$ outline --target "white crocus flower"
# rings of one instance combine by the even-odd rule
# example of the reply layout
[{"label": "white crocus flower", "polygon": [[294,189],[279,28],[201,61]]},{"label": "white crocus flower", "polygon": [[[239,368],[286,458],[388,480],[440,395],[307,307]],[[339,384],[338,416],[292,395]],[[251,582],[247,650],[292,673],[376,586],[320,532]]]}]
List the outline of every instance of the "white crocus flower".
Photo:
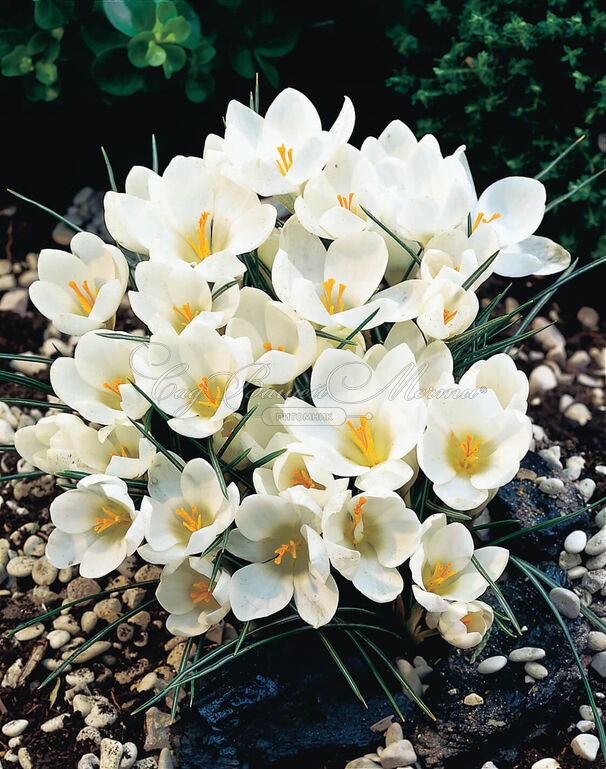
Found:
[{"label": "white crocus flower", "polygon": [[315,627],[326,624],[334,615],[338,602],[338,588],[330,572],[330,565],[325,545],[320,533],[321,511],[304,490],[293,489],[280,496],[252,495],[245,498],[236,514],[237,529],[231,533],[228,544],[229,552],[252,563],[240,569],[233,574],[230,586],[230,599],[232,608],[237,618],[244,621],[266,617],[283,609],[294,596],[297,611],[304,621]]},{"label": "white crocus flower", "polygon": [[430,612],[442,612],[449,609],[453,601],[462,602],[473,601],[481,596],[489,584],[476,568],[472,561],[473,555],[493,581],[499,578],[507,565],[509,553],[505,548],[490,546],[474,550],[473,536],[465,526],[457,522],[448,524],[446,514],[435,514],[426,519],[421,527],[420,542],[409,561],[413,582],[413,594],[418,603]]},{"label": "white crocus flower", "polygon": [[31,301],[41,313],[51,320],[59,332],[79,336],[97,328],[113,328],[116,312],[126,289],[129,271],[126,259],[118,248],[104,243],[99,237],[91,233],[79,232],[72,239],[70,245],[71,253],[55,249],[42,249],[38,261],[38,280],[31,284],[29,291]]},{"label": "white crocus flower", "polygon": [[405,460],[406,455],[414,448],[425,425],[425,403],[419,391],[418,375],[414,356],[406,344],[401,344],[386,353],[373,369],[372,362],[362,360],[351,351],[330,349],[323,352],[314,366],[311,379],[311,396],[314,406],[295,397],[286,399],[284,407],[284,425],[328,471],[341,476],[356,476],[355,485],[362,491],[380,489],[395,490],[405,485],[413,475],[413,470]]},{"label": "white crocus flower", "polygon": [[440,276],[430,283],[424,295],[417,319],[417,323],[419,327],[427,337],[438,339],[448,339],[466,330],[472,323],[477,315],[479,308],[479,302],[473,291],[464,289],[459,284]]},{"label": "white crocus flower", "polygon": [[321,462],[305,452],[305,448],[297,444],[290,444],[285,452],[276,458],[270,467],[265,466],[255,469],[253,473],[253,481],[256,491],[260,494],[266,494],[277,495],[290,488],[298,486],[307,490],[312,500],[321,507],[335,494],[347,488],[348,479],[335,479],[333,475],[325,469]]},{"label": "white crocus flower", "polygon": [[493,264],[494,270],[497,274],[508,277],[521,277],[529,275],[548,275],[562,271],[570,264],[571,257],[569,252],[548,238],[534,235],[542,220],[545,212],[546,193],[544,185],[534,178],[514,176],[502,179],[489,186],[481,195],[471,213],[472,225],[474,229],[481,223],[488,223],[496,234],[500,245],[499,255]]},{"label": "white crocus flower", "polygon": [[50,511],[51,520],[56,527],[50,534],[46,549],[47,558],[56,568],[65,568],[79,564],[81,576],[94,579],[106,575],[118,567],[126,557],[134,553],[144,537],[144,519],[135,509],[124,481],[108,475],[90,475],[78,482],[76,489],[65,492],[51,502]]},{"label": "white crocus flower", "polygon": [[272,205],[260,203],[255,193],[232,182],[215,169],[208,168],[201,158],[178,156],[172,159],[161,177],[141,167],[132,169],[127,179],[126,193],[108,192],[105,197],[105,214],[107,227],[114,238],[127,248],[149,256],[153,260],[172,263],[180,261],[197,265],[202,276],[209,281],[227,281],[244,273],[246,267],[236,256],[254,250],[268,238],[274,226],[276,211]]},{"label": "white crocus flower", "polygon": [[460,385],[465,388],[488,388],[493,391],[504,409],[513,408],[525,414],[527,409],[529,389],[529,383],[525,373],[517,368],[512,358],[507,353],[499,353],[485,360],[477,361],[464,373],[460,380]]},{"label": "white crocus flower", "polygon": [[156,449],[152,443],[142,435],[137,427],[129,423],[117,423],[97,430],[89,427],[79,436],[78,450],[82,459],[92,466],[98,468],[97,472],[124,478],[138,478],[146,473],[156,454]]},{"label": "white crocus flower", "polygon": [[175,563],[165,566],[160,576],[160,581],[155,595],[161,605],[169,614],[165,626],[173,635],[183,637],[194,637],[206,632],[211,626],[221,621],[230,610],[229,597],[230,576],[226,569],[220,568],[212,585],[213,562],[205,558],[191,557],[181,562],[175,567]]},{"label": "white crocus flower", "polygon": [[168,421],[169,426],[179,434],[199,438],[207,437],[221,429],[224,419],[238,409],[241,403],[247,368],[251,362],[250,343],[245,339],[231,339],[204,325],[193,326],[189,324],[179,336],[172,333],[153,335],[148,345],[142,345],[133,356],[133,366],[137,379],[137,383],[160,408],[172,417]]},{"label": "white crocus flower", "polygon": [[407,508],[402,498],[393,492],[370,492],[352,497],[351,491],[344,491],[331,497],[324,508],[322,523],[322,531],[332,565],[362,593],[371,600],[382,603],[394,600],[403,590],[403,580],[397,568],[409,558],[414,551],[421,525],[415,513]]},{"label": "white crocus flower", "polygon": [[282,230],[280,249],[276,255],[272,271],[272,280],[276,293],[281,300],[292,307],[303,317],[322,326],[340,325],[347,328],[358,328],[374,311],[378,311],[362,328],[372,328],[383,323],[410,319],[416,316],[421,305],[426,285],[423,281],[409,280],[375,294],[382,280],[388,258],[387,246],[379,235],[371,232],[359,232],[334,240],[326,250],[320,238],[308,232],[296,218],[292,217]]},{"label": "white crocus flower", "polygon": [[260,385],[273,385],[291,383],[297,376],[311,366],[316,356],[316,337],[314,329],[309,322],[299,317],[291,307],[280,302],[274,301],[263,291],[250,287],[244,287],[240,293],[240,300],[238,308],[226,327],[226,335],[237,338],[244,337],[250,341],[254,363],[246,374],[248,380]]},{"label": "white crocus flower", "polygon": [[142,261],[136,266],[135,279],[138,291],[129,291],[129,298],[133,311],[154,334],[174,331],[178,334],[190,324],[201,324],[215,328],[222,328],[233,315],[239,303],[239,289],[236,284],[224,289],[218,282],[212,289],[202,275],[199,266],[195,267],[187,264],[171,264],[154,261]]},{"label": "white crocus flower", "polygon": [[457,601],[449,605],[448,609],[442,612],[429,612],[426,619],[428,627],[437,630],[446,642],[458,648],[465,649],[473,648],[479,644],[493,624],[494,616],[493,608],[481,601],[474,600],[466,602]]},{"label": "white crocus flower", "polygon": [[[435,340],[427,344],[422,333],[414,321],[405,321],[393,325],[386,337],[383,344],[371,346],[364,357],[374,368],[387,351],[403,343],[407,344],[415,357],[417,367],[419,390],[427,401],[437,389],[454,383],[453,372],[454,365],[452,355],[447,345],[442,340]],[[416,395],[409,392],[410,396]]]},{"label": "white crocus flower", "polygon": [[90,331],[77,342],[73,358],[61,357],[55,360],[50,368],[50,380],[56,395],[90,421],[105,425],[128,421],[127,417],[139,420],[147,411],[150,403],[128,382],[134,380],[132,357],[139,346],[145,347],[144,343],[126,340],[115,332],[104,332]]},{"label": "white crocus flower", "polygon": [[239,502],[239,491],[233,482],[227,487],[228,499],[223,495],[216,473],[210,464],[201,458],[191,459],[180,472],[164,455],[158,454],[148,471],[148,496],[144,497],[141,506],[141,515],[145,516],[146,543],[138,551],[148,562],[165,564],[192,555],[203,553],[232,522]]},{"label": "white crocus flower", "polygon": [[504,409],[495,393],[489,389],[469,389],[459,384],[441,389],[429,401],[427,415],[427,428],[417,445],[419,463],[423,471],[432,482],[435,493],[448,505],[457,510],[472,510],[488,500],[491,490],[503,486],[513,478],[518,470],[520,461],[528,450],[532,434],[530,420],[518,410],[513,408]]},{"label": "white crocus flower", "polygon": [[[496,235],[488,225],[481,225],[468,237],[460,230],[448,230],[433,237],[427,244],[423,253],[420,269],[420,277],[428,282],[440,277],[462,285],[487,259],[498,251],[499,243]],[[470,287],[473,292],[492,274],[494,262],[474,282]]]},{"label": "white crocus flower", "polygon": [[346,97],[340,113],[329,131],[322,130],[321,120],[316,109],[307,97],[296,89],[288,88],[278,94],[263,117],[253,110],[234,100],[230,101],[226,112],[224,150],[230,165],[223,165],[223,171],[263,196],[288,196],[292,199],[308,179],[321,170],[336,147],[347,142],[353,129],[355,117],[354,109],[350,99]]}]

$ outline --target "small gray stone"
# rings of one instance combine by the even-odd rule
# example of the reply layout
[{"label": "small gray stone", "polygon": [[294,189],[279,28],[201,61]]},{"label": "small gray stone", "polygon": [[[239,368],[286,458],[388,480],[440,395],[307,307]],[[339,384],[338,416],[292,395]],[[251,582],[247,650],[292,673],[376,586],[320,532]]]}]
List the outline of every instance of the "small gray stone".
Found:
[{"label": "small gray stone", "polygon": [[568,578],[572,581],[580,579],[586,575],[588,571],[585,566],[577,566],[567,571]]},{"label": "small gray stone", "polygon": [[509,653],[509,660],[513,662],[530,662],[537,661],[545,657],[545,650],[537,647],[521,647]]},{"label": "small gray stone", "polygon": [[527,662],[524,666],[525,673],[526,673],[536,680],[540,680],[547,677],[549,673],[547,669],[542,665],[536,662]]},{"label": "small gray stone", "polygon": [[22,734],[27,728],[29,721],[25,719],[15,719],[8,722],[2,726],[2,732],[5,736],[10,737],[16,737]]},{"label": "small gray stone", "polygon": [[602,678],[606,677],[606,651],[602,651],[595,654],[591,662],[591,666]]},{"label": "small gray stone", "polygon": [[23,629],[15,633],[15,637],[18,641],[22,642],[26,642],[37,638],[43,634],[45,629],[44,624],[40,622],[38,622]]},{"label": "small gray stone", "polygon": [[484,660],[476,667],[479,674],[486,675],[493,674],[503,669],[507,663],[507,657],[500,655],[495,655]]},{"label": "small gray stone", "polygon": [[105,737],[101,742],[100,763],[99,769],[119,769],[120,762],[123,752],[123,747],[120,742]]},{"label": "small gray stone", "polygon": [[595,328],[599,322],[599,314],[593,307],[587,306],[582,306],[577,313],[577,318],[583,327],[590,329]]},{"label": "small gray stone", "polygon": [[575,484],[585,501],[589,501],[593,495],[596,489],[597,484],[592,478],[586,478],[579,481]]},{"label": "small gray stone", "polygon": [[151,707],[146,711],[145,718],[145,727],[146,737],[144,745],[144,750],[148,751],[159,750],[165,747],[170,747],[170,714],[162,712],[156,707]]},{"label": "small gray stone", "polygon": [[409,740],[403,739],[392,743],[383,750],[380,755],[381,765],[382,769],[397,769],[410,766],[416,762],[417,757],[412,745]]},{"label": "small gray stone", "polygon": [[582,587],[587,590],[592,594],[597,592],[606,586],[606,569],[599,569],[588,572],[583,578]]},{"label": "small gray stone", "polygon": [[33,566],[31,574],[34,581],[39,585],[51,585],[57,577],[58,573],[58,569],[52,565],[46,556],[39,558]]},{"label": "small gray stone", "polygon": [[17,753],[18,761],[21,769],[32,769],[33,766],[31,756],[28,749],[25,747],[20,747]]},{"label": "small gray stone", "polygon": [[97,615],[92,611],[86,611],[82,615],[80,623],[83,633],[90,634],[94,630],[98,621]]},{"label": "small gray stone", "polygon": [[549,596],[561,614],[570,619],[574,619],[578,617],[580,613],[580,599],[575,593],[570,590],[560,587],[550,590]]},{"label": "small gray stone", "polygon": [[588,648],[594,651],[602,651],[606,650],[606,633],[598,631],[590,631],[588,635]]},{"label": "small gray stone", "polygon": [[[160,752],[158,764],[158,769],[174,769],[174,764],[171,752],[168,748],[165,748]],[[373,768],[377,765],[373,763]]]},{"label": "small gray stone", "polygon": [[87,753],[82,756],[78,762],[77,769],[97,769],[99,766],[99,758],[95,754],[91,753]]},{"label": "small gray stone", "polygon": [[138,747],[132,742],[127,742],[122,745],[123,751],[122,757],[120,761],[119,769],[131,769],[137,759],[138,753]]},{"label": "small gray stone", "polygon": [[23,546],[23,552],[25,556],[29,556],[40,557],[44,555],[45,549],[45,541],[37,535],[33,534],[28,537]]},{"label": "small gray stone", "polygon": [[567,570],[576,567],[582,563],[582,559],[580,554],[573,554],[562,551],[560,554],[558,563],[560,567]]},{"label": "small gray stone", "polygon": [[56,629],[48,633],[47,637],[49,644],[52,649],[59,649],[71,640],[70,633],[66,630]]},{"label": "small gray stone", "polygon": [[606,551],[606,529],[602,529],[589,539],[585,547],[586,554],[590,556],[596,556]]},{"label": "small gray stone", "polygon": [[106,653],[111,647],[111,643],[106,641],[97,641],[91,645],[88,649],[84,650],[76,659],[76,663],[83,663],[95,658],[96,657]]},{"label": "small gray stone", "polygon": [[603,507],[595,516],[595,521],[596,525],[602,527],[606,526],[606,507]]},{"label": "small gray stone", "polygon": [[23,578],[31,575],[33,567],[37,559],[31,556],[17,556],[8,561],[6,568],[8,575],[19,578]]},{"label": "small gray stone", "polygon": [[53,717],[45,722],[40,726],[41,731],[48,733],[52,733],[60,730],[64,728],[64,721],[70,717],[70,713],[64,713]]},{"label": "small gray stone", "polygon": [[70,614],[61,615],[53,621],[53,627],[58,630],[65,630],[72,636],[77,636],[80,632],[80,628],[76,619]]},{"label": "small gray stone", "polygon": [[590,570],[594,570],[601,569],[606,567],[606,551],[595,556],[588,558],[586,562],[586,567]]},{"label": "small gray stone", "polygon": [[401,725],[399,722],[392,722],[388,728],[385,734],[385,743],[387,747],[390,743],[399,741],[403,739],[403,733]]},{"label": "small gray stone", "polygon": [[564,548],[568,553],[575,554],[582,553],[587,543],[587,534],[581,530],[576,530],[567,535],[564,544]]},{"label": "small gray stone", "polygon": [[574,754],[588,761],[595,761],[599,747],[599,740],[595,735],[587,734],[580,734],[573,738],[570,744]]},{"label": "small gray stone", "polygon": [[92,741],[95,745],[100,745],[102,739],[101,734],[98,729],[90,726],[84,726],[78,733],[76,737],[76,741],[81,741],[88,740]]},{"label": "small gray stone", "polygon": [[466,695],[463,701],[464,704],[468,706],[476,706],[484,704],[484,699],[476,693],[471,693]]},{"label": "small gray stone", "polygon": [[113,724],[118,718],[119,714],[117,708],[106,700],[103,702],[95,702],[90,713],[85,717],[85,722],[88,726],[92,726],[99,729],[103,729]]}]

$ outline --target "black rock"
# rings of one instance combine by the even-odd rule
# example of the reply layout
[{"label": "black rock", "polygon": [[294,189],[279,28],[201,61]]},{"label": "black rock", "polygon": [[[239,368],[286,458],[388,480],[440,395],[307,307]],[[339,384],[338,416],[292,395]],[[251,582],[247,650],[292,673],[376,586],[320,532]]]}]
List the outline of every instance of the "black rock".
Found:
[{"label": "black rock", "polygon": [[[536,476],[557,477],[563,481],[565,489],[555,498],[541,492],[534,480],[515,478],[508,484],[500,489],[489,505],[493,520],[508,519],[518,519],[523,527],[529,527],[550,519],[555,519],[584,507],[586,503],[575,485],[547,464],[540,456],[530,451],[521,462],[521,468],[534,472]],[[564,539],[568,533],[579,528],[588,531],[591,525],[592,517],[590,512],[586,512],[568,521],[510,540],[506,545],[513,552],[529,559],[534,563],[538,559],[549,558],[557,560]],[[502,529],[508,533],[517,527]]]},{"label": "black rock", "polygon": [[[184,769],[287,769],[318,769],[330,760],[337,767],[366,752],[374,752],[382,737],[368,728],[394,710],[353,648],[339,632],[332,631],[331,638],[367,700],[368,711],[355,698],[312,630],[284,642],[265,646],[221,668],[200,682],[194,708],[184,713],[181,764]],[[407,649],[404,642],[380,642],[393,659],[399,655],[411,658],[419,652],[437,660],[425,700],[438,719],[435,725],[400,693],[395,696],[405,716],[404,731],[427,768],[479,767],[484,761],[502,759],[508,766],[524,739],[540,744],[542,734],[552,736],[568,724],[581,692],[580,678],[567,644],[548,609],[531,584],[512,569],[510,578],[501,587],[521,625],[529,627],[520,640],[495,627],[479,659],[508,652],[520,646],[544,647],[548,677],[531,685],[524,683],[524,665],[511,662],[497,674],[482,677],[469,662],[472,651],[462,652],[437,641],[431,648]],[[588,628],[583,619],[567,623],[578,650],[585,649]],[[567,584],[565,573],[549,563],[540,566],[561,584]],[[464,706],[463,698],[472,691],[484,697],[484,704],[476,707]],[[394,681],[379,663],[385,682]]]}]

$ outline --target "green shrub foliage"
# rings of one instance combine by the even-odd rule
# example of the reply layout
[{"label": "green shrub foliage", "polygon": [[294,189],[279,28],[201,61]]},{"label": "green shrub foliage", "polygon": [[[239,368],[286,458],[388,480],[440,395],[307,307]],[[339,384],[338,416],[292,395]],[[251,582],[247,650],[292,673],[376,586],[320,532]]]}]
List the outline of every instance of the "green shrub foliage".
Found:
[{"label": "green shrub foliage", "polygon": [[167,86],[167,81],[176,80],[190,101],[203,102],[215,89],[214,71],[228,66],[241,76],[249,78],[260,72],[274,88],[278,85],[278,70],[274,61],[290,52],[296,43],[296,28],[279,24],[270,2],[263,0],[205,0],[199,13],[185,0],[16,0],[11,0],[2,16],[4,28],[0,30],[0,72],[6,78],[22,78],[27,98],[36,101],[53,101],[59,97],[64,72],[87,72],[96,86],[108,97],[125,97],[140,91],[155,91]]},{"label": "green shrub foliage", "polygon": [[[438,132],[447,152],[464,142],[473,166],[481,171],[476,182],[480,188],[506,174],[534,175],[578,137],[586,136],[552,171],[542,177],[551,199],[561,195],[604,166],[605,134],[606,78],[603,73],[606,9],[600,0],[548,0],[539,3],[526,0],[401,0],[398,21],[387,30],[403,60],[402,69],[389,78],[388,84],[405,95],[417,118],[415,127],[418,133]],[[578,192],[571,200],[582,204],[586,219],[559,206],[551,217],[550,228],[565,247],[579,255],[596,255],[606,252],[606,199],[602,177]]]}]

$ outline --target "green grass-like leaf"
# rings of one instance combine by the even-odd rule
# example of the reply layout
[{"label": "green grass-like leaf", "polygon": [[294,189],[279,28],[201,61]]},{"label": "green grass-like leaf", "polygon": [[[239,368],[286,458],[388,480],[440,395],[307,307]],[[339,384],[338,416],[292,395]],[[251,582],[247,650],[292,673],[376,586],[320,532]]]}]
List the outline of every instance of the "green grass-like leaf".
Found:
[{"label": "green grass-like leaf", "polygon": [[150,432],[137,422],[129,417],[129,421],[136,427],[139,432],[143,435],[181,472],[186,464],[179,458],[177,458],[153,437]]},{"label": "green grass-like leaf", "polygon": [[258,404],[249,409],[247,412],[236,425],[224,443],[216,453],[219,459],[224,453],[243,427],[244,427],[247,421],[251,418],[258,408]]},{"label": "green grass-like leaf", "polygon": [[55,211],[11,189],[7,188],[8,192],[18,198],[37,207],[38,208],[50,214],[77,232],[85,231],[83,229]]},{"label": "green grass-like leaf", "polygon": [[[180,662],[178,672],[181,673],[187,667],[192,646],[194,641],[193,637],[187,638],[187,641]],[[170,724],[174,724],[178,708],[181,688],[179,685],[173,693],[173,700],[171,705],[170,718]]]},{"label": "green grass-like leaf", "polygon": [[332,644],[321,630],[318,630],[318,636],[332,658],[353,692],[367,710],[368,706],[359,688],[350,672]]},{"label": "green grass-like leaf", "polygon": [[505,613],[512,623],[518,635],[522,635],[522,630],[512,610],[497,584],[494,581],[486,571],[475,555],[470,559],[478,571],[488,583],[493,593],[503,609]]},{"label": "green grass-like leaf", "polygon": [[105,149],[102,145],[101,147],[101,151],[106,167],[109,181],[112,191],[117,192],[117,186],[115,180],[114,174],[109,158]]},{"label": "green grass-like leaf", "polygon": [[393,238],[396,243],[406,250],[416,264],[420,265],[421,261],[418,255],[402,240],[391,230],[369,211],[364,206],[360,206],[363,212],[376,224],[385,232]]}]

